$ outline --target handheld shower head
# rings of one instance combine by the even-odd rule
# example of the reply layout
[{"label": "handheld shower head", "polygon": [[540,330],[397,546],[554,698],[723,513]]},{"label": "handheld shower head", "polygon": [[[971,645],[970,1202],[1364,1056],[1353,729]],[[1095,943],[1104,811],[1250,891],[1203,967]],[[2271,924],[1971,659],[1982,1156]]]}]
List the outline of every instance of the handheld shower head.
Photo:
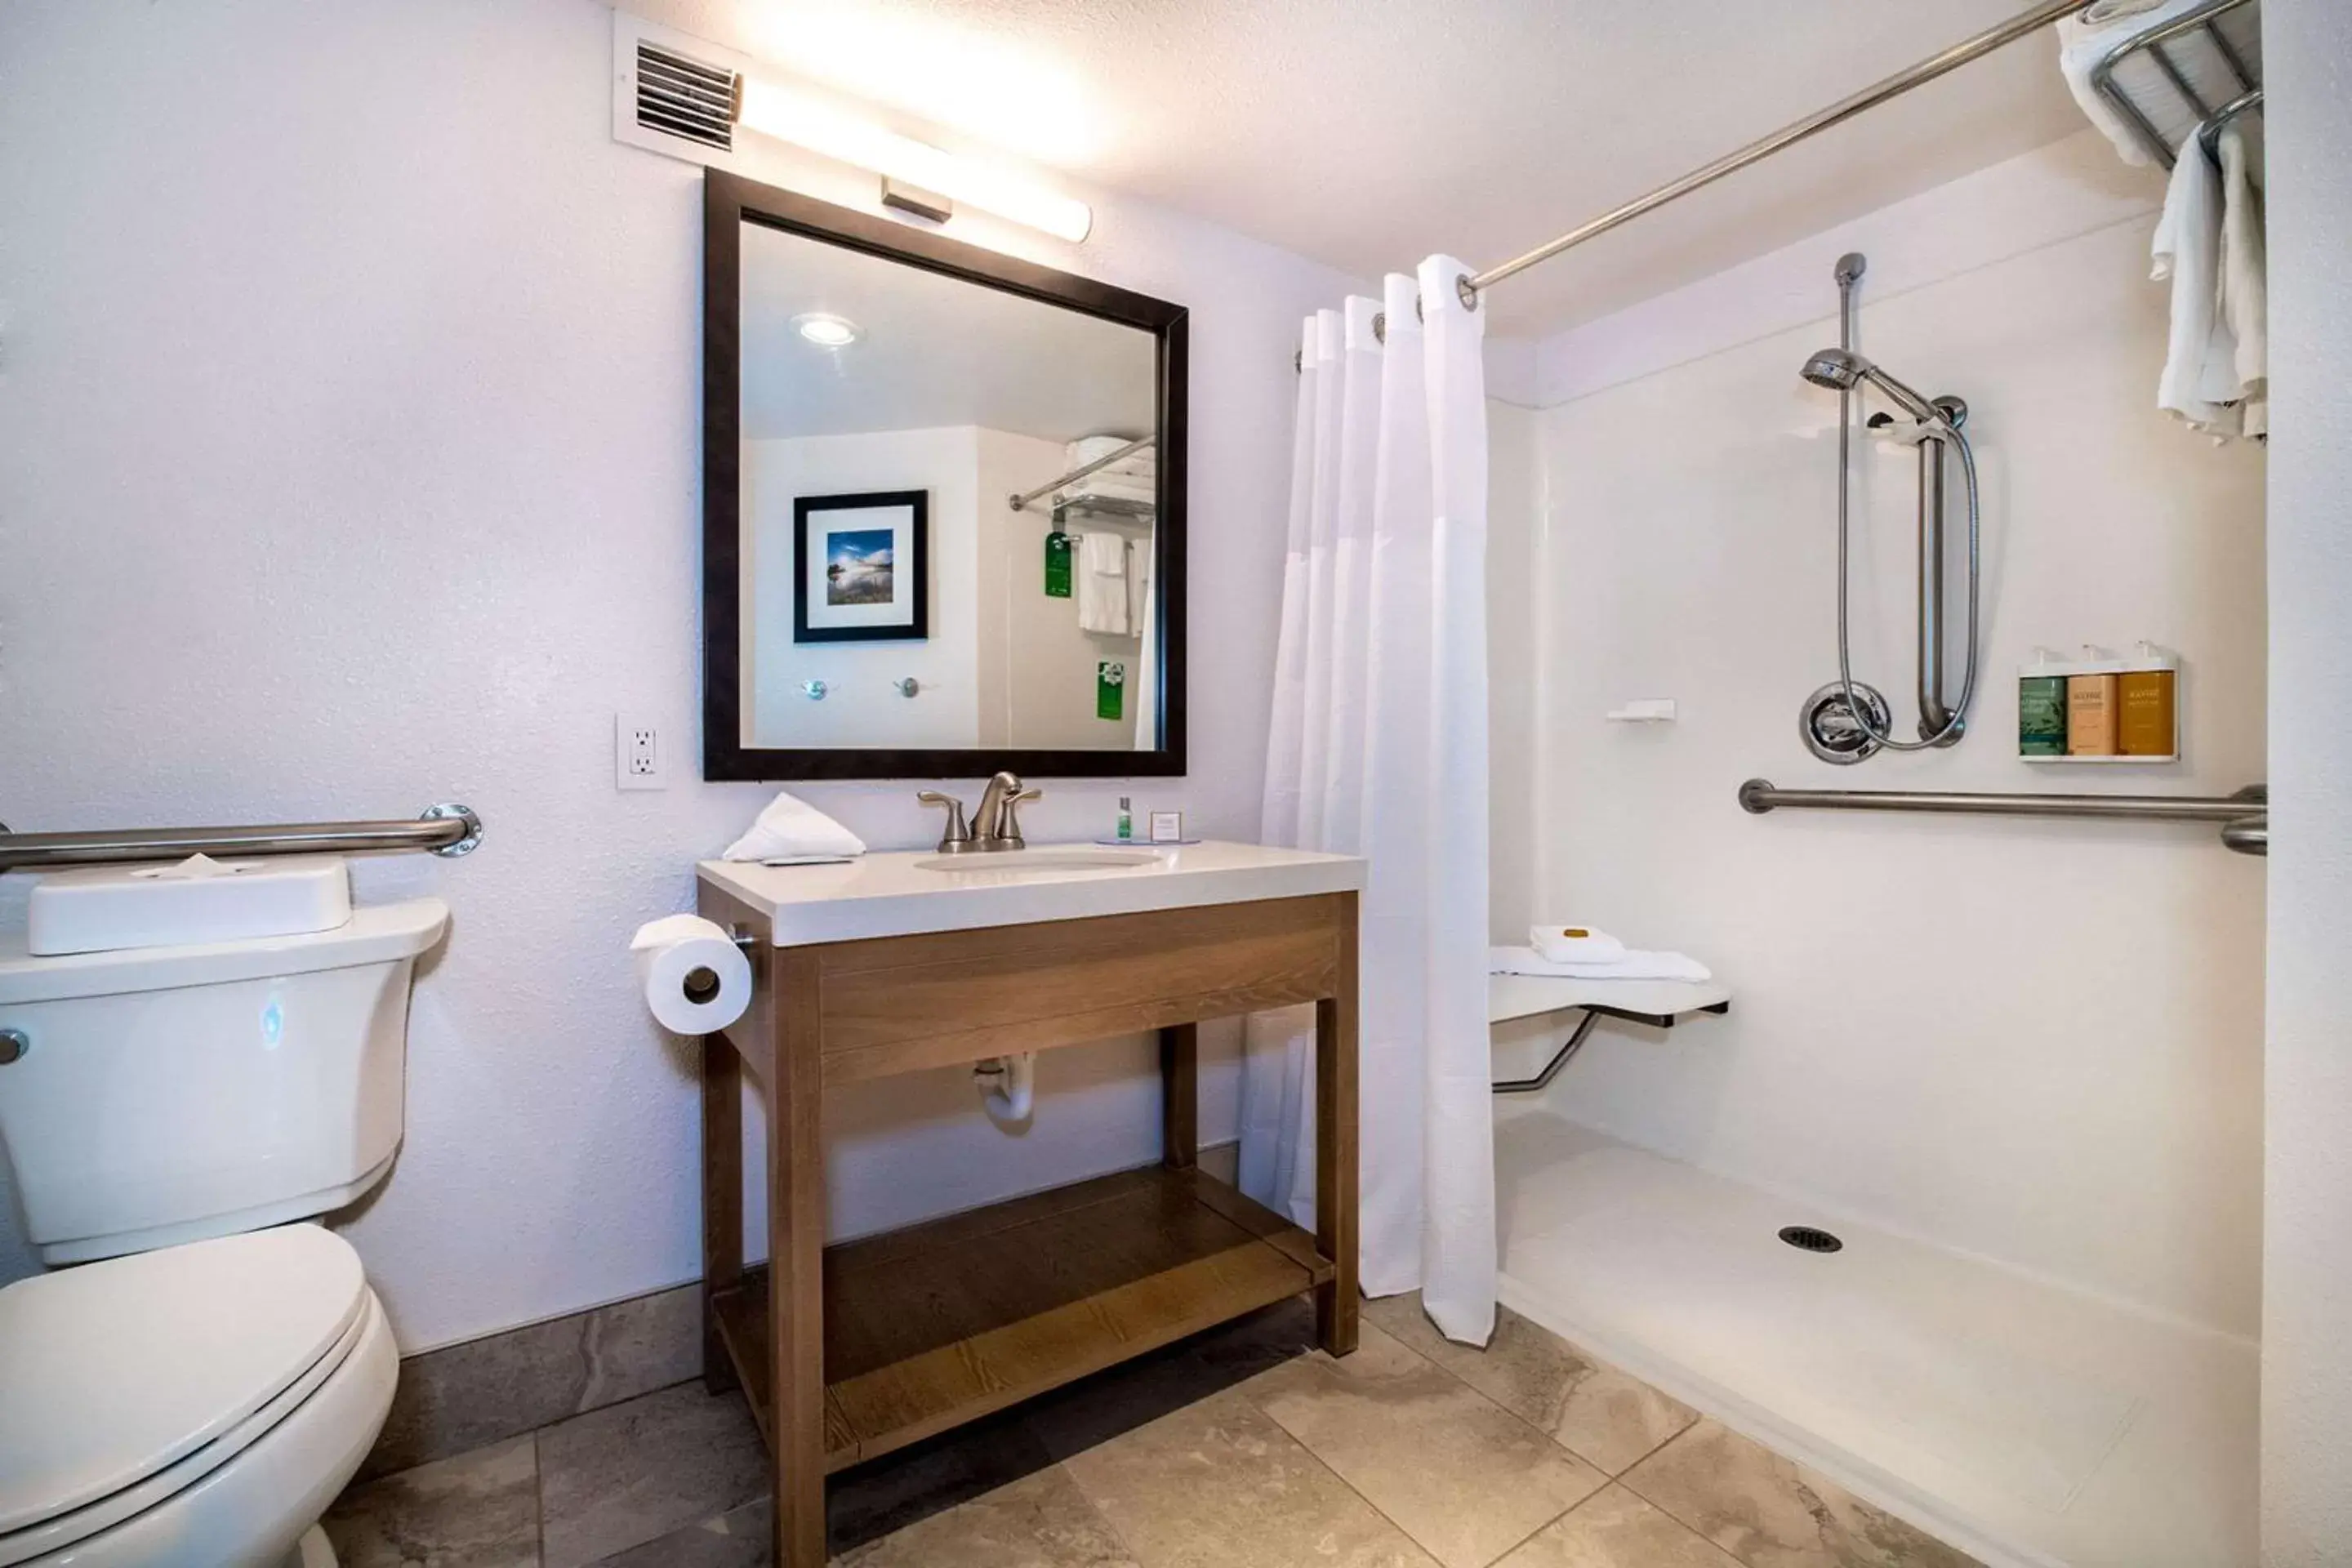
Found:
[{"label": "handheld shower head", "polygon": [[1806,361],[1801,371],[1803,379],[1814,384],[1833,390],[1849,391],[1856,387],[1868,363],[1843,348],[1831,347],[1817,352]]},{"label": "handheld shower head", "polygon": [[1931,401],[1880,369],[1875,363],[1851,351],[1833,347],[1818,351],[1806,361],[1800,373],[1806,381],[1834,390],[1852,391],[1866,379],[1916,419],[1947,429],[1954,427],[1952,420]]}]

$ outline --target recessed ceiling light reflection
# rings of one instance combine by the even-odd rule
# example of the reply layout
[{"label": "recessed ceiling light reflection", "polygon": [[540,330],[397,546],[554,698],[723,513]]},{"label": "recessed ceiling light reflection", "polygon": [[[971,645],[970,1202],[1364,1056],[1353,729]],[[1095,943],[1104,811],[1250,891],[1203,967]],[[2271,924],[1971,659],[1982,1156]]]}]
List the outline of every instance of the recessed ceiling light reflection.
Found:
[{"label": "recessed ceiling light reflection", "polygon": [[792,324],[803,338],[815,345],[830,349],[845,347],[858,341],[865,334],[856,324],[840,316],[820,312],[811,312],[793,317]]}]

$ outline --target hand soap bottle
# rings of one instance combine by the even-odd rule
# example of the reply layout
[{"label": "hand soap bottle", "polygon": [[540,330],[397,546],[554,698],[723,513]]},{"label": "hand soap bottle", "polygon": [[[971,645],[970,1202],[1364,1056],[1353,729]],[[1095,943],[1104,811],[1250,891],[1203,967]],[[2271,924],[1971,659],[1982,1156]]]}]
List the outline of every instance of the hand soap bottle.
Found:
[{"label": "hand soap bottle", "polygon": [[1119,798],[1116,826],[1116,838],[1122,842],[1131,841],[1132,837],[1132,827],[1131,797],[1123,796]]}]

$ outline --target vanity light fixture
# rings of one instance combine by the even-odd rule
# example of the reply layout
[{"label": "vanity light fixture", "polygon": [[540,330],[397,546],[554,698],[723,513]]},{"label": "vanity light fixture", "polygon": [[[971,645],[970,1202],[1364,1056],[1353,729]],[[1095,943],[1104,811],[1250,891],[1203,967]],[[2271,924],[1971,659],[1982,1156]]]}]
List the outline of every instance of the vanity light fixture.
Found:
[{"label": "vanity light fixture", "polygon": [[749,76],[740,78],[734,106],[735,121],[744,128],[838,161],[877,172],[887,181],[916,186],[1074,243],[1084,240],[1091,230],[1092,212],[1087,204],[1055,193],[1024,177],[921,142],[840,110],[811,96]]},{"label": "vanity light fixture", "polygon": [[803,339],[819,347],[835,349],[848,346],[864,337],[863,331],[854,322],[843,317],[824,312],[809,312],[793,317],[791,323]]}]

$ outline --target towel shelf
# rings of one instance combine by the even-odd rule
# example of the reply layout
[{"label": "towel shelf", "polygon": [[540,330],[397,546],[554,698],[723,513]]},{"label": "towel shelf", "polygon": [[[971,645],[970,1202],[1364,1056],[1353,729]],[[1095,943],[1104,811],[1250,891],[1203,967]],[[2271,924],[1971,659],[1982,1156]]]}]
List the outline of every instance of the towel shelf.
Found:
[{"label": "towel shelf", "polygon": [[[2116,112],[2135,138],[2160,166],[2169,169],[2194,141],[2211,155],[2221,128],[2233,118],[2262,106],[2263,98],[2258,58],[2251,60],[2219,24],[2221,16],[2255,4],[2258,0],[2212,0],[2164,23],[2119,38],[2112,51],[2089,72],[2092,87]],[[2137,57],[2155,66],[2156,79],[2164,84],[2155,96],[2175,98],[2189,109],[2193,128],[2175,146],[2159,128],[2158,105],[2140,102],[2116,80],[2119,68]],[[2208,101],[2172,49],[2199,43],[2221,63],[2221,72],[2235,88],[2225,102]]]}]

